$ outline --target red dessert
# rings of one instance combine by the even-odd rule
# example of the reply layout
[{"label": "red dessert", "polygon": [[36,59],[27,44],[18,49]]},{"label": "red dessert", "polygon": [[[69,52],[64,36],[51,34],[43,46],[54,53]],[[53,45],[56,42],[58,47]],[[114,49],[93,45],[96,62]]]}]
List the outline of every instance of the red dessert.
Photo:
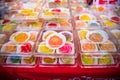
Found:
[{"label": "red dessert", "polygon": [[119,22],[120,20],[117,16],[113,16],[115,17],[111,17],[111,20],[114,22]]},{"label": "red dessert", "polygon": [[30,43],[26,43],[22,45],[21,48],[21,52],[25,52],[26,53],[31,52],[32,45]]},{"label": "red dessert", "polygon": [[52,12],[61,12],[61,10],[59,9],[53,9]]},{"label": "red dessert", "polygon": [[57,27],[57,24],[55,23],[49,23],[48,26],[49,28],[53,28]]}]

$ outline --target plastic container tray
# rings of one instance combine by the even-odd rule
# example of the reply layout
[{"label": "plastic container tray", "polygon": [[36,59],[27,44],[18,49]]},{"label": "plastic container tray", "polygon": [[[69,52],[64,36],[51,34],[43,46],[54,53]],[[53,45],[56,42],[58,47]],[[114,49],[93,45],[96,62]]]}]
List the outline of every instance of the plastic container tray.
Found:
[{"label": "plastic container tray", "polygon": [[37,61],[37,58],[34,56],[20,57],[22,56],[6,56],[4,59],[2,66],[5,67],[21,67],[32,68],[36,67],[37,63],[36,65]]},{"label": "plastic container tray", "polygon": [[[63,56],[77,56],[76,52],[75,43],[74,35],[72,31],[55,30],[54,31],[52,30],[43,30],[41,33],[41,37],[39,38],[37,43],[36,46],[37,47],[36,50],[37,56],[51,56],[49,55],[58,57]],[[49,43],[52,41],[54,43]],[[54,39],[56,40],[53,40]]]}]

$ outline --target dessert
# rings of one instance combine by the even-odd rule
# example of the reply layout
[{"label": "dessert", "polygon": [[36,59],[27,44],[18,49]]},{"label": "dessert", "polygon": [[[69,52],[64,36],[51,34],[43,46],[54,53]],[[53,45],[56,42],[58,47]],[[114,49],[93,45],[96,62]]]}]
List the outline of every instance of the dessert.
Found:
[{"label": "dessert", "polygon": [[86,36],[88,32],[88,30],[80,30],[79,32],[78,30],[78,35],[81,40],[86,39]]},{"label": "dessert", "polygon": [[107,42],[99,44],[100,51],[113,52],[117,51],[115,46],[113,42],[109,41],[107,41]]},{"label": "dessert", "polygon": [[85,22],[88,22],[92,20],[92,17],[88,14],[82,14],[81,16],[80,14],[80,18],[79,16],[80,20],[81,20]]},{"label": "dessert", "polygon": [[14,41],[18,43],[22,43],[26,42],[29,38],[29,34],[26,32],[17,32],[13,34],[12,34],[10,38],[10,40]]},{"label": "dessert", "polygon": [[98,58],[98,64],[105,65],[113,64],[113,60],[111,55],[105,55],[103,56]]},{"label": "dessert", "polygon": [[42,25],[42,23],[40,22],[31,22],[31,28],[34,29],[40,29]]},{"label": "dessert", "polygon": [[89,55],[88,55],[84,54],[86,55],[81,55],[82,63],[85,65],[94,65],[95,63],[95,58],[93,56]]},{"label": "dessert", "polygon": [[89,42],[85,41],[81,41],[81,48],[83,52],[94,52],[98,51],[97,48],[96,44]]},{"label": "dessert", "polygon": [[41,42],[39,46],[38,47],[38,52],[42,53],[51,54],[55,52],[56,51],[47,47],[45,42]]},{"label": "dessert", "polygon": [[116,26],[116,24],[114,22],[110,21],[105,21],[105,23],[106,27],[111,28],[117,27]]},{"label": "dessert", "polygon": [[8,24],[6,25],[2,28],[3,33],[4,32],[10,32],[14,30],[15,29],[15,25],[13,24]]},{"label": "dessert", "polygon": [[60,64],[74,64],[75,63],[75,59],[71,57],[61,57],[63,58],[59,58],[60,62]]},{"label": "dessert", "polygon": [[61,34],[51,34],[51,35],[47,37],[46,42],[46,46],[51,49],[57,49],[61,47],[65,44],[66,40],[65,36]]},{"label": "dessert", "polygon": [[57,34],[57,32],[53,31],[47,31],[43,33],[42,40],[46,40],[46,38],[52,34]]},{"label": "dessert", "polygon": [[100,24],[99,23],[95,21],[92,21],[88,23],[88,26],[91,28],[100,28]]},{"label": "dessert", "polygon": [[7,57],[6,63],[9,64],[20,64],[21,60],[21,57],[19,56],[10,56],[12,57]]},{"label": "dessert", "polygon": [[7,42],[9,43],[5,43],[3,46],[2,45],[1,52],[11,53],[15,53],[17,51],[17,47],[16,43],[11,42]]},{"label": "dessert", "polygon": [[73,34],[71,32],[67,31],[63,31],[58,34],[60,34],[64,35],[66,37],[66,41],[73,41]]},{"label": "dessert", "polygon": [[66,42],[61,48],[57,49],[57,53],[60,54],[74,54],[74,45],[72,43],[68,42]]},{"label": "dessert", "polygon": [[20,48],[20,52],[24,53],[28,53],[32,51],[33,44],[31,42],[27,42],[22,44],[21,44]]},{"label": "dessert", "polygon": [[36,41],[38,33],[39,32],[34,31],[30,31],[30,36],[29,40],[32,41]]},{"label": "dessert", "polygon": [[56,22],[50,22],[46,24],[46,28],[53,29],[61,27],[59,26],[61,25]]},{"label": "dessert", "polygon": [[86,28],[87,26],[87,24],[85,22],[81,21],[76,21],[76,26],[78,29],[81,28]]},{"label": "dessert", "polygon": [[86,35],[88,40],[96,43],[100,43],[104,42],[108,40],[108,36],[106,32],[102,30],[97,30],[93,31],[88,31],[90,32]]},{"label": "dessert", "polygon": [[120,18],[116,16],[112,16],[114,17],[111,17],[111,21],[118,23],[120,22]]},{"label": "dessert", "polygon": [[23,57],[22,60],[22,64],[34,64],[36,59],[35,56],[30,56],[32,57]]},{"label": "dessert", "polygon": [[56,58],[52,57],[43,57],[42,60],[42,64],[53,64],[57,63],[56,60],[57,62]]}]

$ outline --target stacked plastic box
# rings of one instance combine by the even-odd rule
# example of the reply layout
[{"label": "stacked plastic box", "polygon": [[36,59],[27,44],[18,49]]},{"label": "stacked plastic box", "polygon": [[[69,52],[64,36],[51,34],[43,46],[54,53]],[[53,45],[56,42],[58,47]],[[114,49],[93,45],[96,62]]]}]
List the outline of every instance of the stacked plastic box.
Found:
[{"label": "stacked plastic box", "polygon": [[85,1],[75,0],[40,0],[30,0],[29,2],[26,0],[17,0],[13,2],[8,2],[3,5],[7,6],[8,11],[3,20],[1,20],[0,25],[0,63],[5,67],[29,67],[27,68],[36,67],[71,67],[76,67],[78,66],[84,68],[94,68],[113,67],[117,67],[118,65],[119,57],[118,57],[120,50],[120,26],[119,21],[120,23],[120,17],[115,14],[110,12],[112,8],[108,9],[107,8],[107,7],[103,5],[99,5],[99,6],[94,5],[89,8],[87,6]]}]

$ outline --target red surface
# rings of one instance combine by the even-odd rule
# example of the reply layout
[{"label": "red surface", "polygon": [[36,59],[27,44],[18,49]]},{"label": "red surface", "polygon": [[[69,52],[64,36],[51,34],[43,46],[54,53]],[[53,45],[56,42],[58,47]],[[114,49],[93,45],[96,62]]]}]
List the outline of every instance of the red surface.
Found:
[{"label": "red surface", "polygon": [[[103,77],[119,77],[120,75],[120,67],[116,68],[88,68],[72,67],[40,67],[40,68],[38,67],[36,68],[0,68],[0,72],[4,71],[11,75],[18,76],[20,76],[28,78],[35,78],[37,79],[41,77],[48,77],[52,78],[57,77],[70,77],[81,76],[85,76],[98,77],[96,76]],[[1,72],[0,75],[2,74],[3,75]]]},{"label": "red surface", "polygon": [[[107,0],[99,0],[99,4],[105,4]],[[110,3],[110,4],[114,4],[118,1],[116,0],[111,0]],[[91,0],[87,0],[87,2],[89,1]]]}]

